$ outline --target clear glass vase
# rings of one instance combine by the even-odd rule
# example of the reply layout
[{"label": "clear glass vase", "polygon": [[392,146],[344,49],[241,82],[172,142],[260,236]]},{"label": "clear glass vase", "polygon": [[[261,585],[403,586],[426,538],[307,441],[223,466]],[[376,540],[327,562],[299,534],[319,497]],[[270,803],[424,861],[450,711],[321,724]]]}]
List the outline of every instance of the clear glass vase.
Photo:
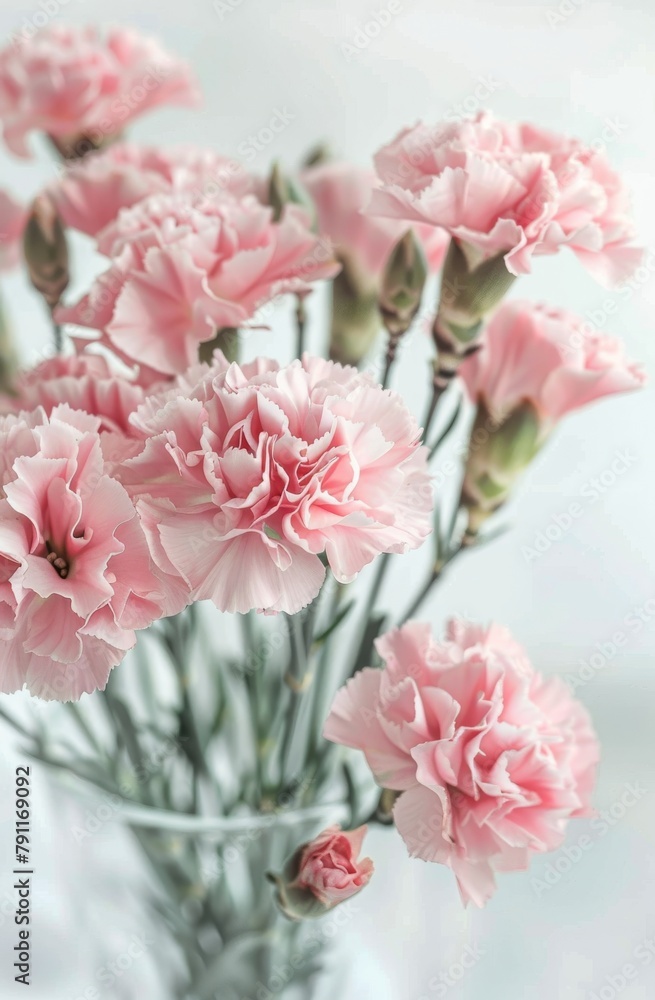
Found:
[{"label": "clear glass vase", "polygon": [[[336,803],[214,819],[159,810],[139,805],[122,807],[117,817],[129,829],[154,874],[151,903],[155,917],[155,934],[170,941],[170,964],[161,966],[161,1000],[314,1000],[331,995],[337,973],[343,979],[344,961],[336,962],[342,930],[351,918],[347,902],[319,919],[297,922],[286,919],[277,908],[273,887],[265,877],[268,871],[279,871],[291,852],[328,825],[344,820],[344,805]],[[64,776],[67,787],[84,796],[92,813],[98,800],[85,784]]]}]

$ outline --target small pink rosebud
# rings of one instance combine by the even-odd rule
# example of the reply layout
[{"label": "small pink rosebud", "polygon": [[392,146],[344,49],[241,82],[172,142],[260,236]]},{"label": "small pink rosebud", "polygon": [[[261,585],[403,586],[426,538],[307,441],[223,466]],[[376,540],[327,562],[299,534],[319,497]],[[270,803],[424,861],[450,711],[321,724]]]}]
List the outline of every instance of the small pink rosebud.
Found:
[{"label": "small pink rosebud", "polygon": [[357,859],[368,827],[364,826],[352,831],[342,831],[338,825],[326,829],[313,840],[297,849],[285,865],[282,874],[268,873],[268,879],[276,885],[278,906],[289,919],[296,920],[320,916],[340,903],[358,893],[370,880],[374,867],[370,858]]}]

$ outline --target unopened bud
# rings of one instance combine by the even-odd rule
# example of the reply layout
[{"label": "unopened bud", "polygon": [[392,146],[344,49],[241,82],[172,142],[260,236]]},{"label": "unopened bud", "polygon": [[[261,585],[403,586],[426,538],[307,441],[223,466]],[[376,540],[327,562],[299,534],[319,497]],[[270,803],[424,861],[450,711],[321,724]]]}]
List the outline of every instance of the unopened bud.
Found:
[{"label": "unopened bud", "polygon": [[337,255],[343,268],[332,281],[332,308],[329,351],[330,360],[349,365],[358,365],[370,350],[381,328],[381,321],[378,304],[378,292],[373,279],[363,273],[354,260],[342,253]]},{"label": "unopened bud", "polygon": [[35,200],[24,231],[24,254],[32,284],[41,293],[51,310],[55,308],[69,282],[69,264],[67,243],[64,228],[51,197],[42,193]]},{"label": "unopened bud", "polygon": [[0,303],[0,390],[2,393],[13,394],[15,390],[14,381],[18,366],[17,358],[12,338],[6,319],[2,303]]},{"label": "unopened bud", "polygon": [[240,346],[238,329],[226,327],[218,330],[216,334],[211,340],[201,343],[199,350],[199,361],[212,365],[214,352],[220,349],[228,362],[239,362]]},{"label": "unopened bud", "polygon": [[482,402],[479,404],[469,443],[460,503],[468,512],[469,520],[464,544],[472,544],[484,522],[505,503],[517,479],[535,457],[548,433],[533,404],[526,400],[504,417],[496,419]]},{"label": "unopened bud", "polygon": [[480,346],[483,328],[483,320],[500,302],[516,277],[508,270],[502,253],[494,257],[481,260],[471,247],[452,238],[444,265],[438,310],[433,327],[433,337],[438,353],[434,369],[434,384],[436,389],[443,391],[456,374],[462,361]]},{"label": "unopened bud", "polygon": [[82,131],[64,136],[47,135],[49,140],[63,160],[68,161],[80,160],[89,155],[104,149],[121,138],[121,133],[117,132],[109,134],[103,133],[100,129],[92,131]]},{"label": "unopened bud", "polygon": [[395,245],[388,260],[382,280],[379,301],[380,312],[385,326],[391,338],[397,339],[408,330],[421,305],[422,295],[427,275],[427,267],[424,252],[413,230],[409,230]]},{"label": "unopened bud", "polygon": [[268,185],[268,203],[273,210],[273,221],[279,221],[287,204],[295,204],[302,205],[310,212],[312,207],[308,197],[302,188],[282,172],[276,161],[271,170]]},{"label": "unopened bud", "polygon": [[306,156],[303,162],[303,168],[306,169],[324,164],[330,161],[332,157],[330,149],[328,145],[324,143],[320,143],[312,148]]}]

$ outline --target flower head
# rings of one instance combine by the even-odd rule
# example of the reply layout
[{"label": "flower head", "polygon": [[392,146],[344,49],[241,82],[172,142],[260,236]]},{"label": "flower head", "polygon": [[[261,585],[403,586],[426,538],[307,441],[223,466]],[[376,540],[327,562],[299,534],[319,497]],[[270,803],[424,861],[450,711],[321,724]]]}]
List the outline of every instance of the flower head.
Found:
[{"label": "flower head", "polygon": [[277,887],[277,903],[288,918],[293,919],[321,916],[337,905],[361,891],[369,882],[374,870],[373,863],[370,858],[357,859],[368,827],[364,826],[352,831],[342,831],[338,825],[326,829],[310,842],[301,846],[286,863],[281,875],[269,873],[269,878]]},{"label": "flower head", "polygon": [[187,582],[195,599],[211,599],[220,610],[244,613],[253,609],[295,613],[316,597],[326,570],[320,556],[323,552],[338,581],[348,582],[379,553],[417,548],[431,529],[432,496],[424,449],[419,444],[419,428],[401,399],[350,368],[307,356],[284,368],[264,359],[242,367],[219,362],[186,395],[174,394],[163,404],[156,398],[147,401],[132,420],[146,441],[142,454],[123,464],[120,476],[137,503],[156,563],[164,571]]},{"label": "flower head", "polygon": [[531,666],[523,650],[503,627],[450,622],[444,643],[433,639],[428,625],[412,622],[378,639],[377,648],[386,666],[359,672],[337,695],[323,733],[332,741],[362,750],[379,785],[400,792],[394,808],[394,821],[412,856],[449,865],[456,876],[463,901],[482,905],[495,891],[495,871],[525,870],[533,853],[552,850],[561,844],[569,818],[587,815],[600,750],[587,713],[560,678],[543,679]]},{"label": "flower head", "polygon": [[377,154],[375,163],[384,188],[374,191],[370,209],[386,216],[442,227],[459,241],[472,263],[503,254],[507,268],[514,274],[529,273],[533,255],[550,254],[568,244],[591,273],[604,284],[617,283],[634,270],[641,257],[641,251],[631,245],[634,235],[626,191],[602,153],[585,147],[581,142],[524,124],[502,123],[485,111],[472,119],[430,128],[422,124],[404,130]]},{"label": "flower head", "polygon": [[169,192],[193,192],[210,197],[225,195],[239,197],[257,192],[257,182],[237,163],[210,150],[187,147],[165,150],[128,143],[118,143],[70,165],[48,189],[65,224],[90,236],[96,236],[116,219],[121,209],[131,207],[150,195]]},{"label": "flower head", "polygon": [[273,222],[271,209],[260,204],[254,196],[218,200],[190,194],[157,194],[124,211],[99,235],[98,248],[112,258],[112,267],[99,278],[88,295],[74,306],[57,312],[60,319],[103,331],[105,343],[124,360],[144,365],[166,376],[180,374],[197,361],[199,345],[213,339],[218,329],[239,327],[251,319],[261,305],[286,292],[307,293],[313,281],[333,275],[338,268],[330,253],[309,229],[306,213],[296,205],[287,206],[279,222]]},{"label": "flower head", "polygon": [[124,488],[106,473],[98,434],[99,420],[61,405],[48,418],[43,411],[0,418],[0,690],[13,692],[26,685],[31,693],[45,699],[72,700],[105,685],[110,671],[135,643],[135,629],[144,628],[163,615],[163,602],[134,506]]},{"label": "flower head", "polygon": [[130,416],[144,400],[145,394],[143,388],[113,371],[107,360],[99,355],[85,354],[78,356],[67,356],[59,355],[46,359],[34,368],[23,372],[16,381],[12,395],[0,394],[0,413],[31,411],[41,407],[48,417],[56,407],[65,403],[75,410],[81,410],[99,419],[99,430],[124,434],[134,433],[129,421]]},{"label": "flower head", "polygon": [[591,328],[582,319],[569,311],[519,300],[510,300],[500,306],[487,327],[481,348],[462,363],[460,373],[469,395],[476,402],[483,401],[487,410],[499,424],[526,399],[531,403],[548,429],[566,414],[605,396],[635,390],[643,385],[645,376],[641,368],[627,358],[623,344],[617,339]]},{"label": "flower head", "polygon": [[93,146],[100,146],[109,138],[115,138],[128,123],[150,109],[164,104],[195,105],[198,100],[197,88],[185,63],[165,52],[156,40],[142,36],[133,30],[115,28],[102,35],[95,27],[49,24],[21,46],[10,45],[0,52],[0,119],[6,144],[18,156],[30,156],[25,137],[30,131],[38,130],[50,136],[67,158],[77,156],[76,144],[82,136]]}]

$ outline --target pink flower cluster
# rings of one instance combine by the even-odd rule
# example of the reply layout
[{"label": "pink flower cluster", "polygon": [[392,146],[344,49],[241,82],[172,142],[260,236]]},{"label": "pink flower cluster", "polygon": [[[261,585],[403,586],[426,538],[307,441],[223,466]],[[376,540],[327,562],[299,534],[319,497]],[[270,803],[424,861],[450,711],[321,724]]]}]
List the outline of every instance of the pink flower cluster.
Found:
[{"label": "pink flower cluster", "polygon": [[0,417],[0,690],[11,693],[26,685],[31,693],[45,699],[71,700],[105,685],[110,671],[136,642],[135,630],[147,627],[164,612],[160,587],[152,570],[146,540],[129,494],[117,481],[106,474],[97,419],[65,405],[54,408],[49,418],[41,408],[30,414]]},{"label": "pink flower cluster", "polygon": [[325,577],[322,553],[339,581],[348,582],[380,552],[400,552],[417,547],[431,530],[432,496],[425,448],[420,447],[418,426],[401,399],[351,368],[307,356],[283,368],[265,358],[241,367],[219,362],[187,394],[169,393],[169,401],[148,400],[132,420],[146,442],[142,454],[124,463],[119,474],[137,504],[155,562],[176,586],[185,585],[194,600],[211,599],[220,610],[244,613],[254,609],[295,613],[314,600]]},{"label": "pink flower cluster", "polygon": [[459,371],[472,401],[482,401],[493,418],[500,423],[513,409],[527,399],[532,403],[543,423],[549,428],[568,413],[605,396],[635,390],[644,385],[645,377],[642,368],[628,359],[622,342],[592,328],[580,318],[568,311],[517,300],[510,300],[499,307],[487,328],[481,349],[465,360]]},{"label": "pink flower cluster", "polygon": [[147,111],[164,104],[195,105],[200,97],[187,65],[163,50],[154,39],[143,37],[133,30],[111,29],[105,37],[94,28],[50,23],[24,46],[10,45],[0,53],[0,120],[6,145],[16,154],[23,157],[30,156],[25,137],[30,132],[38,129],[63,146],[84,134],[96,146],[118,136],[125,125]]},{"label": "pink flower cluster", "polygon": [[101,330],[104,343],[124,361],[139,364],[164,377],[180,374],[197,361],[199,344],[212,340],[219,329],[240,327],[253,317],[260,305],[288,291],[305,295],[314,280],[332,276],[338,269],[328,248],[310,231],[306,212],[297,205],[287,205],[279,221],[274,221],[271,208],[261,205],[255,197],[213,199],[192,194],[171,193],[152,196],[125,210],[98,237],[98,248],[113,259],[110,269],[99,277],[89,293],[73,307],[58,309],[58,320]]},{"label": "pink flower cluster", "polygon": [[66,170],[48,189],[66,226],[96,237],[106,226],[115,221],[121,209],[131,207],[151,195],[174,192],[188,192],[209,197],[231,195],[238,198],[259,192],[258,182],[239,164],[210,150],[187,147],[165,150],[128,143],[118,143],[68,166]]},{"label": "pink flower cluster", "polygon": [[445,864],[455,873],[463,900],[482,906],[495,891],[495,872],[524,870],[533,853],[552,850],[562,842],[569,818],[587,815],[600,750],[586,711],[560,678],[543,679],[531,666],[523,650],[505,629],[495,625],[488,628],[454,621],[449,624],[445,642],[435,642],[428,625],[413,621],[378,640],[377,647],[385,669],[363,669],[337,694],[323,734],[332,741],[362,750],[379,785],[401,793],[394,807],[394,821],[412,856]]},{"label": "pink flower cluster", "polygon": [[376,168],[384,186],[373,192],[371,210],[389,217],[441,227],[457,239],[473,262],[502,254],[512,274],[530,273],[532,255],[551,254],[563,246],[570,246],[584,265],[602,284],[615,284],[632,272],[641,258],[641,251],[632,245],[634,229],[623,184],[602,153],[586,148],[581,142],[525,124],[503,123],[485,111],[473,119],[431,127],[421,124],[405,129],[375,156]]}]

